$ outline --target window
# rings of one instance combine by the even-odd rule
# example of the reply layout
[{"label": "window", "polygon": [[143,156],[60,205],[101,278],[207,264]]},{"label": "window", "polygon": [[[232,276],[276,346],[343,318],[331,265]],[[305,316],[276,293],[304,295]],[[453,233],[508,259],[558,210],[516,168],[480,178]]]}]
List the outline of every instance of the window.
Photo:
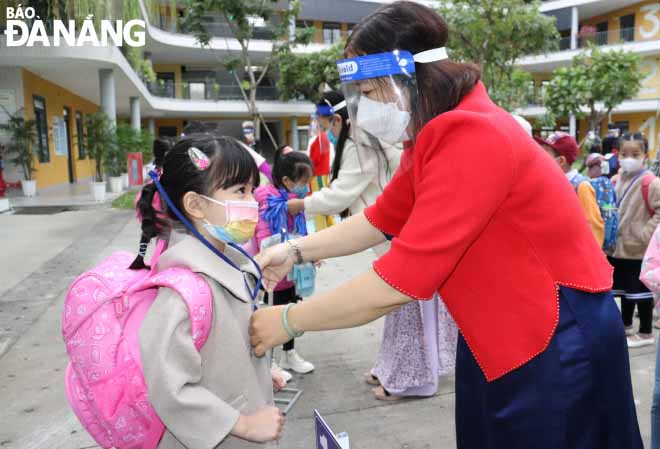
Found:
[{"label": "window", "polygon": [[629,42],[634,41],[635,14],[629,14],[631,15],[622,16],[620,19],[620,37],[621,41],[625,42]]},{"label": "window", "polygon": [[155,94],[162,97],[171,98],[175,98],[175,76],[173,72],[163,72],[161,73],[157,73],[157,85],[156,87],[157,91]]},{"label": "window", "polygon": [[37,138],[36,152],[40,163],[46,163],[50,162],[48,134],[48,126],[45,101],[43,97],[33,96],[33,101],[35,120],[36,124]]},{"label": "window", "polygon": [[177,128],[176,126],[160,126],[158,129],[158,136],[161,137],[174,137],[174,138],[178,137],[178,133]]},{"label": "window", "polygon": [[84,144],[84,126],[83,115],[80,111],[76,111],[76,131],[77,135],[78,155],[78,159],[82,160],[86,158]]},{"label": "window", "polygon": [[341,40],[341,31],[339,23],[323,23],[323,44],[332,44],[337,42]]},{"label": "window", "polygon": [[596,24],[596,29],[597,32],[596,37],[596,44],[599,45],[607,45],[608,43],[608,23],[607,21]]},{"label": "window", "polygon": [[630,130],[629,123],[629,121],[616,121],[614,124],[615,128],[619,128],[619,135],[622,135]]},{"label": "window", "polygon": [[542,82],[541,80],[540,95],[541,104],[543,103],[545,95],[547,85],[550,83],[550,80],[543,80]]},{"label": "window", "polygon": [[193,100],[202,100],[206,99],[206,84],[203,82],[189,82],[189,98]]}]

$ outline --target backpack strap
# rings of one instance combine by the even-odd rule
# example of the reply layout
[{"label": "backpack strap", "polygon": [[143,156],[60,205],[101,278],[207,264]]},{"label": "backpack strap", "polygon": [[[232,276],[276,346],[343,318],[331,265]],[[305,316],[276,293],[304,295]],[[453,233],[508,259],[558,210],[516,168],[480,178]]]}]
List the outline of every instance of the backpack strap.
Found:
[{"label": "backpack strap", "polygon": [[655,213],[654,209],[650,206],[649,195],[650,186],[654,179],[655,179],[655,175],[651,173],[647,174],[642,180],[641,189],[644,202],[647,210],[650,216],[653,217]]},{"label": "backpack strap", "polygon": [[186,304],[190,317],[192,336],[198,352],[205,343],[209,335],[213,320],[213,302],[211,288],[202,276],[187,269],[175,267],[160,272],[148,280],[152,287],[164,287],[169,288],[177,292],[182,298]]}]

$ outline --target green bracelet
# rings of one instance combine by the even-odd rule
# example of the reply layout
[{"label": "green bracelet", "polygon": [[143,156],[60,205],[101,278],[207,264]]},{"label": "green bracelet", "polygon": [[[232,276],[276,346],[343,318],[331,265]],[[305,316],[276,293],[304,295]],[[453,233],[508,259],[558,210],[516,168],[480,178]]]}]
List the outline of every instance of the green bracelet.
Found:
[{"label": "green bracelet", "polygon": [[291,307],[295,305],[294,303],[289,303],[285,308],[282,313],[282,318],[283,326],[287,333],[291,339],[301,337],[305,332],[297,332],[293,330],[289,324],[288,319],[288,313]]}]

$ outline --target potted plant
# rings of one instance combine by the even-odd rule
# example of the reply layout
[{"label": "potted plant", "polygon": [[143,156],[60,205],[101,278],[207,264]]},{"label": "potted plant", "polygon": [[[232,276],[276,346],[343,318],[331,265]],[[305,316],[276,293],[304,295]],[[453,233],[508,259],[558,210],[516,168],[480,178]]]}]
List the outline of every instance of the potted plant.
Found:
[{"label": "potted plant", "polygon": [[89,157],[95,161],[95,172],[94,179],[91,183],[91,193],[94,201],[101,202],[105,200],[106,190],[106,184],[103,178],[103,171],[105,158],[107,153],[115,144],[116,137],[109,118],[102,112],[92,113],[86,116],[86,134],[85,136]]},{"label": "potted plant", "polygon": [[36,128],[36,124],[34,120],[25,120],[19,110],[14,114],[10,114],[4,106],[3,109],[9,118],[6,124],[0,124],[0,130],[5,131],[9,136],[10,141],[7,146],[7,153],[10,157],[11,162],[21,167],[24,177],[21,181],[22,190],[25,196],[32,197],[36,195],[36,180],[32,178],[36,171],[33,147],[37,139]]}]

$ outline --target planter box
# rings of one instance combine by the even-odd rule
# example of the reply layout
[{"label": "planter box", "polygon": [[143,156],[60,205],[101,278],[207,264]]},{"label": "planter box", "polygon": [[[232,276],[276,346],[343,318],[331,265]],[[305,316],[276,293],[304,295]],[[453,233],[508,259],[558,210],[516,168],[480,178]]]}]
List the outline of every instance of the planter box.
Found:
[{"label": "planter box", "polygon": [[92,199],[97,202],[101,202],[105,201],[106,191],[106,182],[91,182],[90,187]]},{"label": "planter box", "polygon": [[121,193],[123,190],[123,178],[120,176],[116,177],[110,177],[109,179],[110,187],[110,191],[113,193]]},{"label": "planter box", "polygon": [[34,197],[36,194],[36,187],[37,181],[35,180],[21,180],[21,184],[23,192],[23,194],[27,197]]}]

